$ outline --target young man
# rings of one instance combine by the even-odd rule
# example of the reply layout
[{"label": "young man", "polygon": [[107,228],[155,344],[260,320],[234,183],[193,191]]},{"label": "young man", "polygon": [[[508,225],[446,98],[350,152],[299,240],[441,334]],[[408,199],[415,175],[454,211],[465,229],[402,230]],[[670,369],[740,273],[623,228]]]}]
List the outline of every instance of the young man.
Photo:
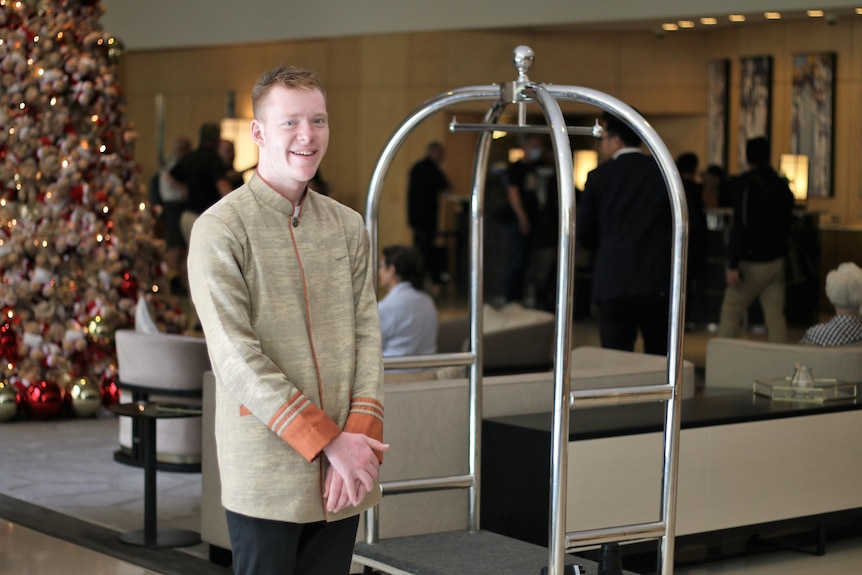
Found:
[{"label": "young man", "polygon": [[787,325],[784,313],[785,295],[785,260],[792,223],[794,199],[786,181],[769,164],[771,149],[769,141],[762,136],[747,141],[746,156],[750,169],[734,181],[734,218],[731,230],[726,277],[726,284],[717,336],[728,338],[735,337],[743,317],[755,299],[759,299],[762,308],[769,342],[784,343],[787,337]]},{"label": "young man", "polygon": [[348,574],[360,512],[379,501],[378,467],[382,459],[383,389],[379,323],[368,234],[360,214],[307,188],[327,149],[329,134],[325,96],[314,73],[284,65],[263,74],[253,89],[252,137],[259,148],[259,165],[251,180],[207,210],[194,224],[189,257],[191,292],[205,334],[216,380],[216,435],[222,491],[236,575],[295,574]]},{"label": "young man", "polygon": [[388,291],[379,303],[383,356],[425,355],[437,353],[438,317],[436,307],[431,297],[421,290],[422,278],[422,261],[418,250],[411,246],[397,244],[383,248],[383,256],[379,262],[379,289]]}]

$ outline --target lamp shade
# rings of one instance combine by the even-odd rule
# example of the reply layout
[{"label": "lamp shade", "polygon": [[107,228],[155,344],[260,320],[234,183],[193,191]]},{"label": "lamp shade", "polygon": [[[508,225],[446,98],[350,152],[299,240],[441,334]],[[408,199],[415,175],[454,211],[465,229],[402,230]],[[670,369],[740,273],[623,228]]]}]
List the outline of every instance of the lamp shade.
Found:
[{"label": "lamp shade", "polygon": [[809,163],[808,156],[804,155],[790,154],[781,154],[779,170],[788,180],[789,186],[794,196],[797,201],[803,201],[807,200],[808,189]]},{"label": "lamp shade", "polygon": [[598,163],[598,153],[594,150],[576,150],[573,154],[573,175],[575,187],[580,190],[584,189],[585,183],[588,173],[597,167]]},{"label": "lamp shade", "polygon": [[251,137],[251,119],[245,118],[225,118],[221,120],[220,127],[221,137],[226,140],[233,142],[235,151],[235,158],[234,167],[245,176],[245,172],[250,170],[256,166],[258,161],[258,149]]}]

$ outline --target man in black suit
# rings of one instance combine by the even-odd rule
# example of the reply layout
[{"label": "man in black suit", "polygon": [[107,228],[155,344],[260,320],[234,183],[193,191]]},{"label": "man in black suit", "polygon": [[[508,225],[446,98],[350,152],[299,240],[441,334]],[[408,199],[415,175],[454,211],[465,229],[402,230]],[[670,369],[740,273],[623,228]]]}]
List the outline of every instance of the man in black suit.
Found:
[{"label": "man in black suit", "polygon": [[645,353],[667,355],[670,268],[671,264],[672,224],[670,203],[666,187],[656,160],[640,151],[641,140],[629,126],[611,114],[605,113],[603,117],[604,131],[600,145],[601,164],[588,175],[578,208],[577,241],[594,254],[593,297],[598,309],[601,344],[606,348],[633,351],[639,329],[643,339]]}]

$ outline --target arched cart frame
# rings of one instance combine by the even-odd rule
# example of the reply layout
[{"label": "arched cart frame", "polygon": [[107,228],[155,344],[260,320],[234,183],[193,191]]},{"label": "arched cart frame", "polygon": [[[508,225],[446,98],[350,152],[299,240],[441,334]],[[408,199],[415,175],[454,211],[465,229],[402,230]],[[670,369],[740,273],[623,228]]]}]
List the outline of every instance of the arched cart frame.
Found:
[{"label": "arched cart frame", "polygon": [[[615,541],[658,540],[658,573],[671,575],[673,566],[682,372],[682,351],[688,223],[684,191],[674,160],[655,130],[635,109],[607,94],[580,86],[548,85],[530,81],[526,73],[535,58],[531,48],[521,45],[514,50],[514,62],[519,77],[513,82],[455,89],[428,100],[403,121],[382,150],[369,184],[365,220],[371,239],[375,267],[378,251],[378,213],[385,177],[398,150],[418,125],[434,114],[458,104],[481,101],[492,102],[482,124],[450,124],[450,131],[479,131],[470,201],[469,268],[470,347],[468,352],[386,359],[386,367],[434,367],[458,365],[469,366],[469,460],[468,475],[407,480],[380,484],[384,495],[448,489],[469,490],[469,532],[480,531],[480,465],[482,409],[483,247],[485,184],[492,131],[550,134],[555,158],[559,197],[559,238],[554,355],[554,401],[550,472],[548,575],[564,575],[565,552]],[[667,188],[672,212],[672,255],[667,368],[665,384],[571,391],[570,386],[570,357],[573,308],[576,212],[572,157],[568,134],[601,135],[601,127],[567,127],[558,101],[582,102],[613,114],[635,130],[658,163]],[[664,401],[663,458],[660,516],[659,521],[566,533],[565,529],[567,450],[570,410],[580,406],[630,403]],[[354,560],[386,572],[386,566],[378,559],[366,559],[377,542],[377,511],[372,510],[366,514],[366,542],[357,544]],[[527,125],[526,105],[539,105],[545,117],[546,125]],[[498,124],[503,111],[510,105],[518,106],[518,124]],[[406,573],[396,568],[390,573]]]}]

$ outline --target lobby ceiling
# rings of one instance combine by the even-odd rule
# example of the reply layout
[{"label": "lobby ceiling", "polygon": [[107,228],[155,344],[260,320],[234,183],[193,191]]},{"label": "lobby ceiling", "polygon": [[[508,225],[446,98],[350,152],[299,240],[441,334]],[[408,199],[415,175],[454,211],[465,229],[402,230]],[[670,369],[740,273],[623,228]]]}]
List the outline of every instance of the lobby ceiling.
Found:
[{"label": "lobby ceiling", "polygon": [[654,30],[659,36],[662,25],[687,20],[695,24],[689,32],[711,28],[700,24],[701,16],[716,17],[718,27],[733,25],[726,20],[729,14],[745,14],[745,25],[764,21],[764,11],[779,11],[785,20],[807,18],[805,11],[814,7],[825,11],[824,22],[856,18],[855,9],[862,8],[862,0],[663,0],[657,3],[638,0],[609,0],[605,2],[590,0],[487,0],[436,0],[431,4],[404,0],[333,0],[301,3],[278,0],[148,0],[142,3],[123,0],[101,0],[106,10],[102,20],[104,29],[119,38],[128,50],[152,50],[380,34],[450,30],[491,30],[549,28],[576,30]]}]

